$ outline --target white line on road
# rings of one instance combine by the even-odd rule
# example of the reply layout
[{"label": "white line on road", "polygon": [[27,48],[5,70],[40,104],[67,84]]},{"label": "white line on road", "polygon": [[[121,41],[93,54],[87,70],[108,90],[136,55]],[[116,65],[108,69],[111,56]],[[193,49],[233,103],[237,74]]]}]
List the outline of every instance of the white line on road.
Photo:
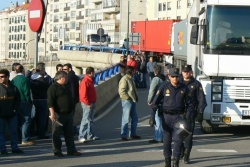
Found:
[{"label": "white line on road", "polygon": [[237,153],[237,151],[235,150],[229,150],[215,149],[197,149],[198,152],[214,152],[223,153],[221,152],[230,153]]}]

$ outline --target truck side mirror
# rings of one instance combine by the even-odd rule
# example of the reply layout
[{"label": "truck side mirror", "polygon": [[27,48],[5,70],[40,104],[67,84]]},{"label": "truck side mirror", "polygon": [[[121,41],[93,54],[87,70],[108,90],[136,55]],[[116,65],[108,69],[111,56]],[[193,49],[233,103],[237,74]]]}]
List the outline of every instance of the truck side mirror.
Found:
[{"label": "truck side mirror", "polygon": [[190,24],[194,24],[198,25],[199,18],[197,17],[191,17],[190,20]]},{"label": "truck side mirror", "polygon": [[190,37],[190,43],[193,44],[197,45],[198,38],[198,34],[199,26],[197,25],[193,25],[191,30]]}]

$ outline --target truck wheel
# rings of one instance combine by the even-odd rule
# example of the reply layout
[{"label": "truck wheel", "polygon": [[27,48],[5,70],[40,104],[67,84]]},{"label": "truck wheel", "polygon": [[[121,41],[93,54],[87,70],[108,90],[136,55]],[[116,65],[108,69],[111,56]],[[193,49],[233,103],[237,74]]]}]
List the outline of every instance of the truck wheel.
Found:
[{"label": "truck wheel", "polygon": [[204,133],[208,133],[206,134],[213,133],[214,133],[216,128],[216,126],[211,125],[210,121],[206,120],[204,120],[200,123],[201,131]]}]

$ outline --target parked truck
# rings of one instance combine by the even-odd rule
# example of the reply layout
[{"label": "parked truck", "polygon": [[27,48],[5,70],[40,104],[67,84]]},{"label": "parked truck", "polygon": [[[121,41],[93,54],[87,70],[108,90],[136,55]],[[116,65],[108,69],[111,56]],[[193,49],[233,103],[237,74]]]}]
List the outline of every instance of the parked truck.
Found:
[{"label": "parked truck", "polygon": [[[156,34],[150,38],[145,38],[146,41],[141,41],[141,51],[151,51],[150,46],[146,45],[148,40],[155,41],[155,45],[163,45],[164,49],[158,49],[154,54],[163,53],[173,56],[173,64],[180,68],[185,63],[193,65],[194,75],[201,83],[206,96],[207,106],[204,112],[204,119],[201,125],[202,130],[207,133],[211,133],[217,128],[224,125],[229,126],[250,125],[250,73],[249,69],[250,55],[250,22],[247,21],[250,15],[250,1],[242,0],[195,0],[186,19],[180,22],[173,22],[161,29],[172,29],[167,33],[168,37],[160,41],[156,37],[166,35],[166,30],[159,31],[152,31]],[[133,31],[133,27],[131,27],[133,33],[142,33],[142,40],[143,36],[147,37],[147,33],[152,33],[145,31]],[[145,25],[152,21],[144,21]],[[154,24],[155,30],[158,24]],[[132,46],[134,49],[138,46]]]}]

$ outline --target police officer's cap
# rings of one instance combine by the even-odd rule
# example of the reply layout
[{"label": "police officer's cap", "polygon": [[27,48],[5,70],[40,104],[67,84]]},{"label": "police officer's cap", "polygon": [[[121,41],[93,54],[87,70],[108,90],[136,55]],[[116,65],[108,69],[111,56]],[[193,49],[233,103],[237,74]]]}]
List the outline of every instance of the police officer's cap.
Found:
[{"label": "police officer's cap", "polygon": [[173,68],[173,65],[172,64],[168,64],[167,67],[167,69]]},{"label": "police officer's cap", "polygon": [[169,71],[169,75],[172,76],[179,76],[180,75],[179,72],[179,68],[170,68]]},{"label": "police officer's cap", "polygon": [[181,70],[184,72],[188,72],[192,71],[192,66],[190,65],[184,65],[183,69]]}]

